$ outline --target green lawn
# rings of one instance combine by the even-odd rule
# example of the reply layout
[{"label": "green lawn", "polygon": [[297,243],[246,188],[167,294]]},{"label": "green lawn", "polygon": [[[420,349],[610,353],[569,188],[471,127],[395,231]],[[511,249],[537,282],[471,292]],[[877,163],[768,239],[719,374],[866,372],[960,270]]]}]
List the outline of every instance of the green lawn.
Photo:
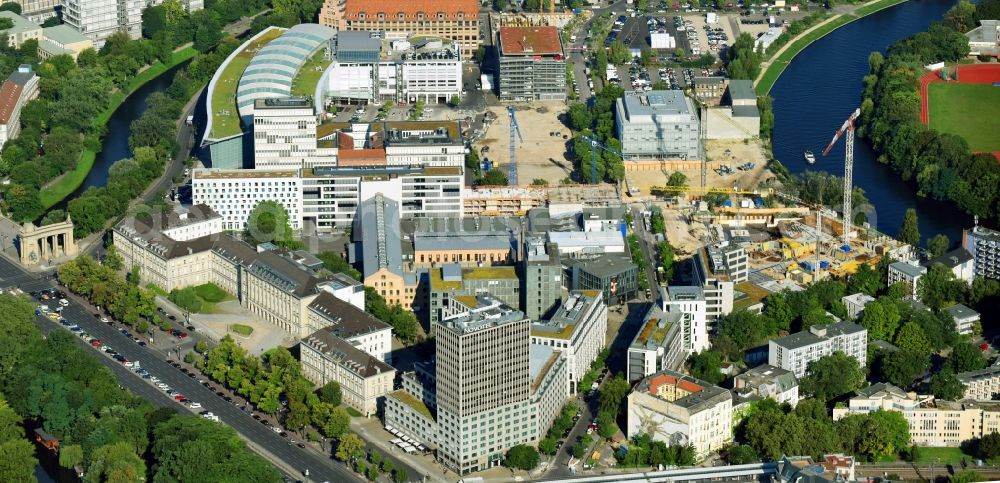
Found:
[{"label": "green lawn", "polygon": [[198,296],[206,302],[211,303],[217,303],[228,299],[232,299],[233,297],[213,283],[207,283],[195,287],[195,290]]},{"label": "green lawn", "polygon": [[[158,63],[138,74],[131,80],[124,90],[115,91],[110,97],[109,106],[95,118],[94,124],[97,128],[105,125],[113,114],[129,95],[141,86],[162,74],[171,68],[194,57],[198,52],[190,46],[174,53],[170,65]],[[92,168],[96,158],[96,152],[88,148],[84,148],[74,170],[69,172],[53,184],[40,191],[40,199],[43,206],[46,210],[60,202],[82,185]]]},{"label": "green lawn", "polygon": [[316,85],[326,68],[330,65],[331,61],[325,58],[325,49],[321,49],[300,69],[293,81],[291,91],[291,96],[307,96],[312,97],[315,93]]},{"label": "green lawn", "polygon": [[965,139],[973,151],[1000,151],[1000,116],[995,115],[1000,111],[1000,88],[988,84],[932,83],[929,88],[930,127],[938,131],[958,135]]},{"label": "green lawn", "polygon": [[960,448],[954,447],[918,447],[916,462],[927,464],[946,464],[959,465],[963,457],[969,462],[976,459],[974,456],[963,453]]},{"label": "green lawn", "polygon": [[212,111],[208,114],[212,116],[212,132],[210,137],[218,139],[240,134],[240,119],[236,103],[236,94],[240,78],[256,52],[272,40],[281,35],[283,31],[279,29],[272,29],[248,45],[246,49],[240,51],[226,66],[217,81],[212,97]]},{"label": "green lawn", "polygon": [[254,329],[250,326],[242,324],[233,324],[229,327],[231,331],[245,337],[249,337],[253,333]]}]

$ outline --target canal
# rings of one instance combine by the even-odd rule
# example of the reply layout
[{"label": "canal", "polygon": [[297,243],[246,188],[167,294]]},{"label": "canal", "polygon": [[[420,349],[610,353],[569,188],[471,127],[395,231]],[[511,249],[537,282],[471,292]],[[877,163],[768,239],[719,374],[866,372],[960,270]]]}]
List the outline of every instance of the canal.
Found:
[{"label": "canal", "polygon": [[140,87],[127,98],[123,102],[110,118],[107,124],[107,133],[102,142],[102,148],[96,157],[93,167],[81,186],[57,206],[63,209],[68,201],[77,197],[91,187],[103,187],[107,185],[109,168],[119,160],[132,157],[128,142],[131,132],[131,123],[135,120],[139,119],[148,107],[148,99],[151,94],[164,91],[169,87],[177,71],[188,63],[184,62],[174,67]]},{"label": "canal", "polygon": [[[808,170],[825,171],[842,177],[844,166],[844,140],[840,141],[827,157],[819,156],[837,130],[861,101],[862,79],[868,72],[868,56],[874,50],[884,51],[893,42],[924,30],[954,4],[956,0],[911,0],[843,26],[812,44],[798,55],[779,78],[771,92],[775,118],[773,153],[793,174]],[[855,143],[854,160],[854,184],[862,188],[875,210],[870,220],[877,229],[893,236],[897,234],[907,208],[917,208],[921,237],[925,239],[943,232],[955,243],[960,239],[962,229],[972,227],[972,217],[961,212],[951,204],[918,198],[914,187],[906,183],[886,165],[880,164],[866,139],[858,138]],[[812,150],[817,156],[816,164],[809,166],[803,160],[803,150]]]}]

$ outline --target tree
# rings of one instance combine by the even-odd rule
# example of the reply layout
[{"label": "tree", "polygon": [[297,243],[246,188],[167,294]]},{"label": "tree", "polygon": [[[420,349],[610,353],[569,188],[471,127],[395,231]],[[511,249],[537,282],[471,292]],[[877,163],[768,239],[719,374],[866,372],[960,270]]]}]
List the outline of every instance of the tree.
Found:
[{"label": "tree", "polygon": [[38,461],[34,455],[34,446],[26,439],[14,439],[0,443],[0,481],[20,483],[32,482],[36,481],[34,471]]},{"label": "tree", "polygon": [[710,350],[705,350],[690,357],[689,362],[691,367],[690,374],[695,377],[716,385],[722,382],[725,378],[721,371],[721,356],[718,352]]},{"label": "tree", "polygon": [[861,292],[874,297],[885,285],[884,279],[885,275],[874,269],[869,265],[864,263],[859,265],[858,269],[854,274],[850,276],[849,288],[849,292],[854,293]]},{"label": "tree", "polygon": [[616,65],[626,64],[632,57],[631,53],[626,45],[620,40],[616,40],[611,43],[608,58],[609,63]]},{"label": "tree", "polygon": [[590,128],[593,121],[593,116],[591,111],[585,103],[576,102],[571,105],[568,112],[568,118],[570,122],[570,125],[574,130],[579,131]]},{"label": "tree", "polygon": [[990,432],[981,438],[978,445],[978,456],[983,459],[987,460],[1000,457],[1000,433],[994,432]]},{"label": "tree", "polygon": [[330,381],[319,389],[319,397],[321,401],[336,406],[340,405],[342,400],[342,394],[340,384],[336,381]]},{"label": "tree", "polygon": [[71,444],[69,445],[61,446],[59,450],[59,465],[64,468],[71,469],[75,467],[75,466],[84,462],[84,455],[82,446],[78,444]]},{"label": "tree", "polygon": [[874,51],[869,55],[868,60],[869,65],[871,74],[877,74],[881,68],[884,62],[883,55],[879,51]]},{"label": "tree", "polygon": [[507,175],[498,169],[494,168],[486,172],[483,176],[479,184],[486,186],[505,186],[509,184]]},{"label": "tree", "polygon": [[753,448],[747,445],[741,445],[737,444],[729,449],[727,455],[727,462],[731,465],[751,464],[759,462],[759,459]]},{"label": "tree", "polygon": [[283,206],[277,202],[269,200],[259,201],[248,216],[246,234],[252,244],[260,244],[266,242],[272,242],[280,246],[289,247],[294,245],[293,232],[289,220],[289,215]]},{"label": "tree", "polygon": [[908,208],[905,213],[903,222],[898,237],[901,242],[914,246],[919,246],[920,236],[916,211],[912,208]]},{"label": "tree", "polygon": [[508,451],[504,460],[504,466],[514,469],[519,469],[527,471],[533,470],[539,464],[539,453],[535,448],[524,444],[520,444],[514,446]]},{"label": "tree", "polygon": [[942,234],[938,234],[927,241],[927,248],[930,257],[937,257],[944,254],[948,249],[950,245],[950,241],[947,235]]},{"label": "tree", "polygon": [[674,171],[670,176],[667,182],[667,186],[678,187],[682,187],[687,186],[688,182],[688,178],[685,174],[679,171]]},{"label": "tree", "polygon": [[874,460],[883,457],[897,454],[902,449],[907,447],[910,440],[909,427],[907,421],[900,412],[879,409],[868,414],[869,435],[860,441],[860,451]]},{"label": "tree", "polygon": [[946,303],[959,300],[966,289],[965,283],[955,279],[954,273],[950,269],[939,263],[934,263],[923,276],[917,280],[917,292],[922,302],[929,307],[935,310],[941,309]]},{"label": "tree", "polygon": [[458,107],[461,101],[461,98],[456,94],[451,97],[449,103],[452,107]]},{"label": "tree", "polygon": [[898,350],[890,352],[883,357],[881,361],[881,372],[883,377],[893,384],[905,388],[909,388],[915,379],[930,369],[930,358],[928,353],[924,352],[917,352],[909,350]]},{"label": "tree", "polygon": [[350,265],[341,255],[331,251],[323,251],[316,255],[323,263],[325,269],[335,273],[344,273],[356,280],[361,280],[361,273]]},{"label": "tree", "polygon": [[[393,476],[395,483],[404,483],[408,481],[409,477],[407,471],[403,468],[397,468],[394,473]],[[501,0],[499,1],[505,1]]]},{"label": "tree", "polygon": [[602,411],[598,413],[598,418],[597,431],[598,435],[607,440],[615,436],[620,431],[616,423],[616,414],[609,411]]},{"label": "tree", "polygon": [[335,455],[340,461],[349,462],[353,461],[363,455],[364,441],[353,432],[349,432],[343,436],[338,443]]},{"label": "tree", "polygon": [[986,481],[985,478],[975,471],[973,470],[964,470],[956,473],[949,478],[950,483],[974,483],[984,481]]},{"label": "tree", "polygon": [[959,400],[964,394],[965,390],[964,386],[950,369],[945,369],[934,374],[931,378],[928,384],[929,391],[937,398],[944,400]]},{"label": "tree", "polygon": [[954,345],[947,361],[955,373],[959,373],[973,371],[986,367],[987,361],[983,354],[975,344],[968,340],[964,340]]},{"label": "tree", "polygon": [[842,352],[838,351],[810,362],[807,367],[807,375],[802,379],[801,386],[803,392],[824,401],[828,401],[841,396],[851,393],[861,387],[865,380],[863,371],[857,360]]},{"label": "tree", "polygon": [[599,387],[599,407],[601,411],[605,411],[616,416],[623,400],[631,388],[631,386],[625,379],[620,373],[611,378],[607,379],[604,384]]},{"label": "tree", "polygon": [[924,330],[918,323],[910,321],[906,323],[900,328],[896,337],[895,344],[901,349],[917,352],[929,353],[934,349]]},{"label": "tree", "polygon": [[874,340],[892,340],[899,326],[901,316],[895,302],[890,299],[883,297],[866,305],[862,313],[860,324],[868,330],[869,339]]}]

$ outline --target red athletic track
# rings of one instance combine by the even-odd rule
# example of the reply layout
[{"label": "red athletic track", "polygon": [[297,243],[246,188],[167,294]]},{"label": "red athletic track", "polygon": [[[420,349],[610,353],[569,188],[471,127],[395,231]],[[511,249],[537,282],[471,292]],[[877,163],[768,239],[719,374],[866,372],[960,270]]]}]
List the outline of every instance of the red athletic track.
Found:
[{"label": "red athletic track", "polygon": [[[972,64],[957,66],[958,72],[958,83],[987,83],[1000,82],[1000,64]],[[921,112],[920,114],[922,123],[929,126],[929,104],[928,87],[931,82],[945,82],[940,77],[940,71],[933,71],[925,74],[920,79]],[[1000,161],[1000,152],[991,152],[995,157]],[[950,80],[946,82],[957,82]]]}]

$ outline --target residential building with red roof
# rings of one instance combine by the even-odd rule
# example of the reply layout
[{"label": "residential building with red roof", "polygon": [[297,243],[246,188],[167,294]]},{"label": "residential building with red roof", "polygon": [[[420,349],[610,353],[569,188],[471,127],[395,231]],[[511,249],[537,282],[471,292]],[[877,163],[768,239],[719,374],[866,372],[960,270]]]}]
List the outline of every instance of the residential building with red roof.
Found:
[{"label": "residential building with red roof", "polygon": [[731,391],[668,369],[651,375],[641,380],[627,397],[627,437],[630,439],[639,434],[648,434],[653,441],[664,441],[670,446],[692,444],[700,459],[732,442],[733,397]]},{"label": "residential building with red roof", "polygon": [[21,65],[18,70],[10,75],[0,88],[0,148],[8,141],[17,136],[20,131],[20,117],[21,111],[25,104],[39,96],[39,78],[33,71],[30,65]]},{"label": "residential building with red roof", "polygon": [[500,52],[499,81],[499,98],[505,101],[566,100],[566,64],[558,29],[553,26],[533,26],[531,27],[501,27],[498,34],[498,44]]},{"label": "residential building with red roof", "polygon": [[480,42],[479,21],[479,2],[475,0],[411,0],[404,3],[390,0],[325,0],[319,16],[320,23],[342,31],[385,31],[389,38],[405,39],[410,36],[432,36],[446,38],[459,43],[463,52],[470,53],[477,51]]}]

